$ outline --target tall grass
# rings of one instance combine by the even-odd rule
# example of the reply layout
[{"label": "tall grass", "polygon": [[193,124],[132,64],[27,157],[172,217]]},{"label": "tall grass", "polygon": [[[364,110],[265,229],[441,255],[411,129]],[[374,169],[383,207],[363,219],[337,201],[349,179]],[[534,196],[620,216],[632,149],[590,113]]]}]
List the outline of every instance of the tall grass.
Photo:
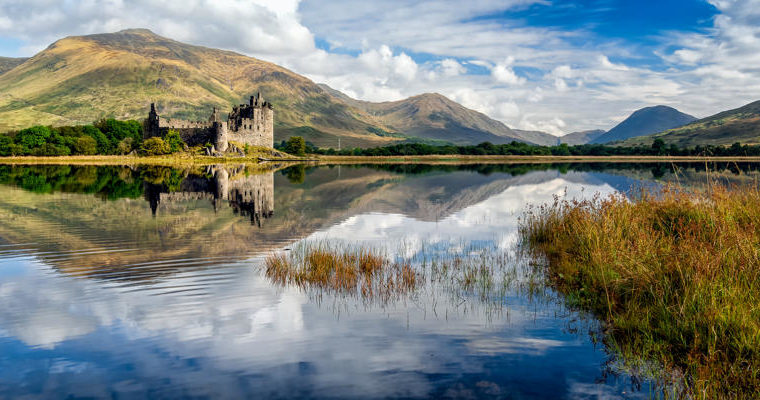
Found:
[{"label": "tall grass", "polygon": [[393,262],[376,250],[359,248],[337,248],[322,244],[294,248],[289,254],[273,253],[265,261],[265,274],[274,282],[281,285],[293,284],[306,289],[316,289],[336,294],[358,296],[368,300],[377,298],[387,301],[392,297],[413,292],[417,284],[417,274],[407,262]]},{"label": "tall grass", "polygon": [[551,204],[530,210],[521,222],[521,235],[527,250],[546,259],[550,281],[573,305],[592,311],[606,323],[610,343],[626,358],[654,361],[669,370],[683,372],[691,398],[755,398],[760,392],[760,193],[755,186],[729,188],[713,186],[703,193],[687,192],[672,187],[656,193],[643,193],[633,202],[619,194],[582,201],[570,201],[558,198]]}]

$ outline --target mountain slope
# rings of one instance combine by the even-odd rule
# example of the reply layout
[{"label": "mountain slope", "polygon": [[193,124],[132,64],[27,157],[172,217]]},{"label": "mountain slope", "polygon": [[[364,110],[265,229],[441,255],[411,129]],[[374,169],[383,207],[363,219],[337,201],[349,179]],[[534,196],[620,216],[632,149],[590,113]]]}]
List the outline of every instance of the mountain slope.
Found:
[{"label": "mountain slope", "polygon": [[0,57],[0,75],[10,70],[23,63],[28,58],[16,58]]},{"label": "mountain slope", "polygon": [[540,145],[547,146],[553,146],[559,144],[559,137],[545,132],[539,131],[530,131],[514,129],[512,130],[522,139],[527,142]]},{"label": "mountain slope", "polygon": [[653,107],[647,107],[636,111],[625,120],[604,134],[591,141],[591,143],[606,143],[628,139],[632,137],[648,135],[684,125],[694,121],[695,117],[683,113],[673,108],[665,106],[655,106]]},{"label": "mountain slope", "polygon": [[745,144],[760,144],[760,101],[756,101],[739,108],[722,112],[677,128],[647,136],[630,139],[621,144],[626,145],[650,144],[655,139],[659,138],[669,144],[675,144],[681,147],[692,147],[698,145],[728,145],[738,142]]},{"label": "mountain slope", "polygon": [[0,76],[0,131],[37,124],[82,124],[104,117],[143,119],[147,114],[149,103],[156,102],[163,115],[199,120],[207,118],[213,106],[229,111],[232,105],[244,102],[248,96],[260,90],[266,99],[274,104],[276,111],[275,141],[279,141],[294,133],[299,134],[316,143],[334,145],[339,135],[347,146],[367,146],[382,145],[397,139],[376,135],[371,131],[385,128],[376,119],[335,99],[310,80],[276,65],[231,52],[184,44],[154,34],[146,30],[127,30],[116,33],[64,38],[58,41],[17,67]]},{"label": "mountain slope", "polygon": [[539,132],[514,130],[482,113],[469,109],[437,93],[428,93],[393,102],[374,103],[354,99],[324,84],[319,84],[322,88],[336,98],[355,108],[365,111],[395,131],[411,136],[432,140],[445,141],[457,144],[476,144],[487,141],[497,144],[519,141],[543,145],[556,144],[557,138],[550,134]]},{"label": "mountain slope", "polygon": [[603,130],[588,130],[586,131],[573,132],[563,136],[559,138],[561,143],[565,143],[569,145],[578,145],[585,144],[589,143],[607,132]]}]

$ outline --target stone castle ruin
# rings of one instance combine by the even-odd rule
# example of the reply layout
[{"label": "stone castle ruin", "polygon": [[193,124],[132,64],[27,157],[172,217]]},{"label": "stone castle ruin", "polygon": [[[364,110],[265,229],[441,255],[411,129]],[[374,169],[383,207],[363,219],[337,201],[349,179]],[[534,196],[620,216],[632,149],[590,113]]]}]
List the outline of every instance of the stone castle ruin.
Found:
[{"label": "stone castle ruin", "polygon": [[229,141],[233,141],[254,146],[273,147],[273,133],[274,113],[272,104],[263,100],[259,92],[256,96],[251,96],[249,103],[233,107],[232,112],[228,114],[228,121],[223,121],[219,112],[215,106],[208,121],[190,121],[168,118],[162,118],[156,111],[155,103],[152,103],[144,133],[144,139],[152,137],[164,137],[171,130],[178,131],[183,141],[190,146],[212,144],[216,150],[221,152],[228,151]]}]

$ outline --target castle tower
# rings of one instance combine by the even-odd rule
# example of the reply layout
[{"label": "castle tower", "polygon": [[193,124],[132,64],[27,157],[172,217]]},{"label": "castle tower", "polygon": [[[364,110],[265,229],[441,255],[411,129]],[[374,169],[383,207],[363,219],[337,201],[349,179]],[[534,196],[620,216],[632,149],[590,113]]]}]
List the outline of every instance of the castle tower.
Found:
[{"label": "castle tower", "polygon": [[214,139],[214,146],[217,151],[223,152],[227,150],[228,146],[228,123],[223,121],[215,121],[212,125],[215,136]]}]

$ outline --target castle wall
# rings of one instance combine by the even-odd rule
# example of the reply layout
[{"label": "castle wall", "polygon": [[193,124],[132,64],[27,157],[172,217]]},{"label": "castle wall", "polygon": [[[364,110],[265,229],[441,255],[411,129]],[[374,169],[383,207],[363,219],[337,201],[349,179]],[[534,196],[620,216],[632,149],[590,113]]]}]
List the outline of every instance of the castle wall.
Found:
[{"label": "castle wall", "polygon": [[226,151],[230,140],[245,144],[273,148],[273,136],[274,114],[271,104],[263,101],[260,96],[251,97],[250,103],[234,107],[227,122],[221,121],[217,110],[215,107],[209,121],[191,121],[169,118],[161,118],[156,111],[155,105],[151,103],[151,108],[144,133],[144,139],[151,137],[165,137],[170,129],[178,131],[182,140],[190,146],[203,145],[210,142],[220,151]]},{"label": "castle wall", "polygon": [[256,146],[260,146],[273,148],[273,110],[268,107],[258,107],[253,109],[253,114],[252,118],[241,118],[232,126],[236,126],[237,130],[230,130],[228,133],[229,140],[245,143]]}]

